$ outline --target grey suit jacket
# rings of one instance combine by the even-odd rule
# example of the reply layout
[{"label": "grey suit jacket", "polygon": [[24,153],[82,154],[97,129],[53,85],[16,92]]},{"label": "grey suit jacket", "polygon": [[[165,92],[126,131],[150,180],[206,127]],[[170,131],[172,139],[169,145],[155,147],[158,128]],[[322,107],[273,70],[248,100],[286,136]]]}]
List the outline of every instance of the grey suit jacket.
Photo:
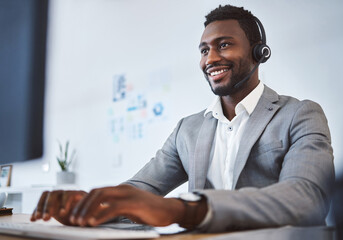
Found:
[{"label": "grey suit jacket", "polygon": [[330,191],[334,181],[333,153],[331,145],[330,134],[325,116],[320,106],[312,101],[300,101],[294,98],[279,95],[265,85],[265,90],[247,123],[240,145],[234,169],[234,190],[214,190],[206,177],[209,165],[212,158],[217,121],[211,114],[203,115],[204,111],[182,119],[153,159],[131,179],[127,183],[163,196],[176,187],[189,180],[189,191],[197,191],[205,195],[213,212],[213,218],[202,231],[214,232],[252,228],[273,227],[285,225],[320,225],[325,224],[325,218],[328,212]]}]

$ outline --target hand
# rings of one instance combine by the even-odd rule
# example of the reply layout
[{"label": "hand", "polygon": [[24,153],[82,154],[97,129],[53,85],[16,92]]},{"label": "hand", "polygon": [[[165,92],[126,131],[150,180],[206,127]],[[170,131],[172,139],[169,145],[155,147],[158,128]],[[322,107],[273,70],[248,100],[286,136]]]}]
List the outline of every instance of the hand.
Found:
[{"label": "hand", "polygon": [[96,189],[93,190],[78,203],[71,215],[70,221],[72,225],[89,226],[95,226],[108,221],[118,216],[125,216],[136,222],[148,224],[154,226],[165,226],[173,223],[177,223],[181,221],[185,212],[185,207],[181,200],[169,198],[165,198],[136,188],[129,185],[120,185],[116,187],[108,187]]},{"label": "hand", "polygon": [[51,192],[47,191],[42,194],[39,201],[37,206],[31,216],[31,221],[35,221],[41,219],[48,221],[52,217],[61,223],[65,225],[74,225],[70,221],[70,216],[73,210],[76,205],[83,197],[87,195],[87,193],[83,191],[64,191],[60,190],[58,191],[53,191]]}]

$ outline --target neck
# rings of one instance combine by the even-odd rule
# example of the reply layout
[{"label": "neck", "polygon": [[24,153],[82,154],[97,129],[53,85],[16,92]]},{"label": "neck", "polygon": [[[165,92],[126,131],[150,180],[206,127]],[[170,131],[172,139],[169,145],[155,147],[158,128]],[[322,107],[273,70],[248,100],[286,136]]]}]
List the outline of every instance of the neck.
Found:
[{"label": "neck", "polygon": [[256,77],[256,80],[250,79],[248,84],[243,88],[239,91],[234,94],[226,96],[222,96],[221,99],[221,103],[224,116],[230,121],[236,116],[235,109],[236,105],[241,101],[252,91],[256,88],[259,83],[259,81]]}]

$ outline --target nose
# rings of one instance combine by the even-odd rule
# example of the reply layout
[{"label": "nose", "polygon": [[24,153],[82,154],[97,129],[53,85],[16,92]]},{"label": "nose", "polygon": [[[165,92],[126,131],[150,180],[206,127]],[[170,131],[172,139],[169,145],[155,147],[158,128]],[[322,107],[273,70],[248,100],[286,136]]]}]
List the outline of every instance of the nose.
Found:
[{"label": "nose", "polygon": [[210,49],[207,55],[206,64],[207,65],[212,64],[221,60],[221,57],[217,50],[214,49]]}]

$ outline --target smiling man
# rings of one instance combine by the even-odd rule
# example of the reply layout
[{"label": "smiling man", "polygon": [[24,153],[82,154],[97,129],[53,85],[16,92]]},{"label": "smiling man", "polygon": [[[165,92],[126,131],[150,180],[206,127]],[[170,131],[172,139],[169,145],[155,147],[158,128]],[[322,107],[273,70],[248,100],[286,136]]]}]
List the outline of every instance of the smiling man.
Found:
[{"label": "smiling man", "polygon": [[[32,215],[32,221],[40,219],[48,220],[52,217],[66,225],[94,226],[110,220],[117,216],[125,216],[135,221],[160,226],[177,223],[186,228],[212,232],[291,225],[324,225],[329,206],[330,189],[334,180],[333,157],[329,130],[325,116],[320,106],[312,101],[300,101],[292,97],[279,95],[260,81],[258,77],[258,66],[269,58],[271,52],[267,44],[262,24],[247,10],[228,5],[218,7],[206,16],[205,29],[201,38],[199,47],[201,55],[200,66],[213,92],[217,96],[206,110],[180,120],[175,129],[153,159],[131,179],[119,186],[95,189],[88,193],[80,191],[56,191],[43,193],[35,211]],[[189,184],[189,193],[183,194],[178,198],[162,198],[169,192],[187,180]]]},{"label": "smiling man", "polygon": [[[255,45],[251,45],[245,33],[237,20],[229,20],[215,21],[208,24],[201,38],[200,51],[202,55],[200,65],[204,73],[205,77],[208,81],[213,93],[221,97],[223,112],[225,116],[228,120],[232,120],[235,115],[236,117],[235,106],[253,90],[259,83],[257,70],[255,71],[246,84],[240,87],[236,87],[245,77],[249,75],[256,63],[253,59],[252,50]],[[258,42],[253,43],[258,45]]]}]

